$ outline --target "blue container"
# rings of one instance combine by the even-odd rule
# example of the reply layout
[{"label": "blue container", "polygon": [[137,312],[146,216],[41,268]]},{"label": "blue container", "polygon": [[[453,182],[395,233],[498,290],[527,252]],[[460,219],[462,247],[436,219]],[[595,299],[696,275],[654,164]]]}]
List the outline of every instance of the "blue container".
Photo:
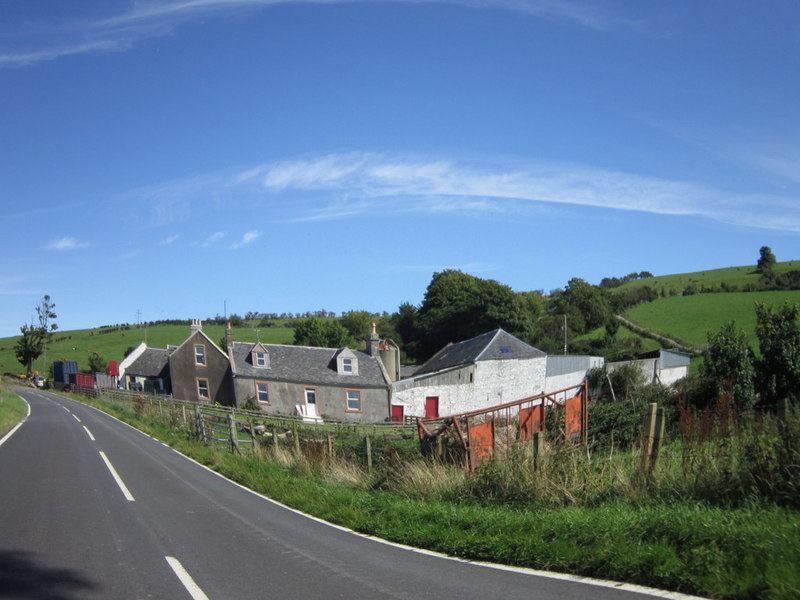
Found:
[{"label": "blue container", "polygon": [[67,384],[69,383],[69,377],[71,373],[78,373],[78,365],[76,361],[57,361],[53,363],[53,377],[55,382]]}]

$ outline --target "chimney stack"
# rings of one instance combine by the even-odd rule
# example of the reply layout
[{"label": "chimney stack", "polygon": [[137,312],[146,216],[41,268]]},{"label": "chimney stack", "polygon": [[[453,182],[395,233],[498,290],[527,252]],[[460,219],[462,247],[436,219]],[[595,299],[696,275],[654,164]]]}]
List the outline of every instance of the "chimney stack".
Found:
[{"label": "chimney stack", "polygon": [[190,329],[190,335],[194,335],[197,331],[202,331],[202,324],[201,320],[195,319],[194,318],[191,322]]},{"label": "chimney stack", "polygon": [[230,322],[227,322],[227,326],[225,336],[225,340],[226,346],[225,351],[230,355],[232,351],[232,345],[234,340],[233,331]]},{"label": "chimney stack", "polygon": [[366,347],[367,352],[370,356],[379,357],[380,340],[378,335],[376,331],[376,324],[374,321],[371,325],[371,330],[366,340]]}]

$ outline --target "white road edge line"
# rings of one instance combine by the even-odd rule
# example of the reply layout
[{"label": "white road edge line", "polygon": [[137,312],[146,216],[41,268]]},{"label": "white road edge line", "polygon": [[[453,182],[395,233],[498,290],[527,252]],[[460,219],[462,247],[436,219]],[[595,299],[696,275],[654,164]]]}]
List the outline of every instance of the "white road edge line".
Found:
[{"label": "white road edge line", "polygon": [[132,495],[120,477],[107,457],[103,451],[98,452],[121,490],[128,501],[136,501]]},{"label": "white road edge line", "polygon": [[203,591],[196,583],[190,575],[176,558],[168,556],[165,556],[166,561],[194,600],[209,600],[208,596]]},{"label": "white road edge line", "polygon": [[89,437],[91,441],[95,441],[95,439],[94,437],[88,428],[84,425],[83,427]]},{"label": "white road edge line", "polygon": [[417,548],[366,534],[329,522],[289,506],[238,483],[159,440],[112,415],[90,405],[84,405],[169,448],[174,452],[203,469],[239,488],[270,503],[312,520],[353,535],[420,554],[428,555],[446,560],[471,564],[493,569],[511,571],[523,574],[551,579],[568,581],[603,588],[617,589],[652,596],[669,600],[708,600],[708,598],[634,584],[541,570],[464,559],[443,554],[435,551]]}]

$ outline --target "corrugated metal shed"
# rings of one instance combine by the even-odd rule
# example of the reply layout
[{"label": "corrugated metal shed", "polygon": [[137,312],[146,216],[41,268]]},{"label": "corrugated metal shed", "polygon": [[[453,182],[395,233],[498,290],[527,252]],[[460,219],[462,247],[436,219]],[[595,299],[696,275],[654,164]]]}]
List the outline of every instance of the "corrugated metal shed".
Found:
[{"label": "corrugated metal shed", "polygon": [[548,355],[547,359],[546,372],[546,377],[553,377],[583,371],[587,371],[592,368],[598,367],[602,367],[604,363],[604,359],[600,357],[581,355]]}]

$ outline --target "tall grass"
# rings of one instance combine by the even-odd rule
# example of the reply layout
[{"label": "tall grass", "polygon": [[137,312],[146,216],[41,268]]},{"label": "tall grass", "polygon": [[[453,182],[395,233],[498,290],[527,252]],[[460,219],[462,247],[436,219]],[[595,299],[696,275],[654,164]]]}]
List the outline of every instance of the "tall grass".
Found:
[{"label": "tall grass", "polygon": [[800,516],[791,499],[796,496],[800,418],[795,412],[783,420],[766,414],[727,429],[728,440],[722,441],[720,425],[693,428],[685,446],[679,438],[664,447],[655,473],[644,475],[639,452],[600,445],[587,453],[587,447],[551,439],[544,456],[535,462],[526,448],[511,448],[501,460],[489,461],[471,473],[456,465],[423,459],[376,462],[371,473],[356,454],[297,453],[293,441],[276,447],[273,439],[260,442],[252,455],[239,456],[197,443],[189,429],[175,428],[170,416],[152,411],[138,415],[117,405],[117,414],[229,477],[285,503],[338,524],[384,538],[461,557],[618,580],[720,598],[789,600],[800,596]]}]

